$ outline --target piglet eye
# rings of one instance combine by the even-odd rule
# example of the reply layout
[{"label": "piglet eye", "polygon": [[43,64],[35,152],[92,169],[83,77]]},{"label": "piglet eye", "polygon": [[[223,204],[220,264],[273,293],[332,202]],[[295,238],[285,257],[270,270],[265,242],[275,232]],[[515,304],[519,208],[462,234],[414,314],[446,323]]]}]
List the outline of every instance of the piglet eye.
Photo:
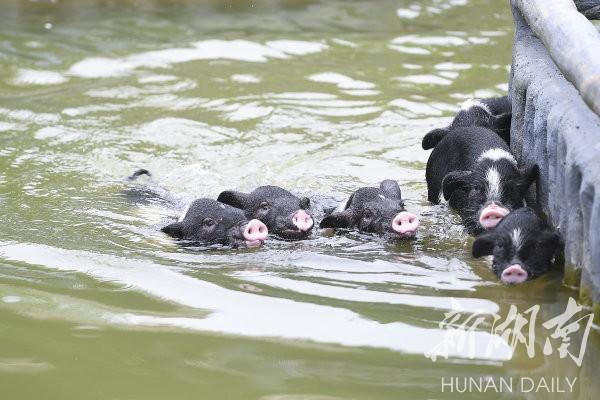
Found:
[{"label": "piglet eye", "polygon": [[216,225],[216,223],[213,219],[209,218],[207,218],[203,221],[203,225],[207,227],[211,227],[215,225]]},{"label": "piglet eye", "polygon": [[268,203],[266,202],[262,202],[260,205],[260,209],[263,211],[268,211],[270,208]]}]

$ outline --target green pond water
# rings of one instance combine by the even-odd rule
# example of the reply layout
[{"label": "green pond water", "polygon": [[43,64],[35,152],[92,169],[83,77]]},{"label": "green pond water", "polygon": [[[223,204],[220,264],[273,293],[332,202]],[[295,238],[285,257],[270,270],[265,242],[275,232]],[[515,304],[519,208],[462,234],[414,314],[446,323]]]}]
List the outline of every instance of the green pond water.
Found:
[{"label": "green pond water", "polygon": [[[553,398],[596,399],[599,392],[600,336],[592,328],[581,367],[556,352],[544,356],[545,333],[542,322],[565,311],[567,300],[578,293],[561,285],[561,269],[519,287],[500,286],[486,261],[469,256],[471,240],[445,205],[428,205],[423,171],[429,154],[420,148],[421,136],[431,128],[447,124],[461,102],[470,97],[506,95],[513,30],[508,2],[493,0],[355,1],[321,0],[243,1],[1,1],[0,40],[0,399],[248,399],[265,400]],[[279,185],[310,196],[314,203],[341,200],[359,186],[376,185],[386,177],[399,180],[409,211],[420,214],[422,225],[416,240],[392,245],[365,235],[319,232],[303,242],[270,241],[256,250],[200,249],[181,248],[158,230],[178,216],[187,201],[197,197],[214,197],[223,189],[249,190],[261,184]],[[456,393],[441,384],[452,377],[576,379],[572,395],[555,391]],[[539,304],[531,355],[520,345],[511,353],[507,340],[489,335],[493,313],[506,317],[512,304],[521,312]],[[447,336],[441,322],[450,311],[487,316],[464,347],[450,345],[448,357],[427,357]],[[162,188],[171,203],[133,195],[147,183],[128,184],[124,178],[140,166],[153,171],[153,187]]]}]

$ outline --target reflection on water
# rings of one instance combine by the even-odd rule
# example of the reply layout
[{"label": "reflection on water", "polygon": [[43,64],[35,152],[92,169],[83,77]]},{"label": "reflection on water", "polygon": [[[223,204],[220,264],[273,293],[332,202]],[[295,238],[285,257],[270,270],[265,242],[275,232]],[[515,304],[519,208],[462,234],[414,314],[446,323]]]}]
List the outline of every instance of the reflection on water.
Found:
[{"label": "reflection on water", "polygon": [[[84,272],[98,279],[121,283],[159,298],[210,312],[204,318],[158,317],[128,313],[108,313],[100,316],[110,322],[146,326],[170,326],[207,331],[253,336],[301,339],[338,343],[343,345],[383,347],[408,353],[424,354],[443,339],[444,332],[437,329],[425,329],[401,323],[381,323],[361,318],[358,314],[342,309],[223,288],[218,285],[186,276],[163,267],[149,263],[79,252],[59,251],[44,246],[12,245],[1,246],[3,256],[8,260],[25,262],[60,270]],[[483,357],[487,346],[492,346],[496,351],[484,357],[492,360],[509,358],[510,352],[505,342],[482,331],[475,342],[481,346],[473,357]],[[370,303],[382,301],[382,296],[388,298],[387,303],[419,306],[427,303],[427,298],[422,296],[418,300],[413,296],[361,291],[365,295],[362,300]],[[357,292],[347,288],[341,292],[338,288],[321,285],[327,295],[337,299],[356,301]],[[485,311],[485,307],[496,311],[493,303],[481,300],[465,302],[472,311]],[[455,357],[469,357],[468,348],[449,353]],[[276,277],[270,286],[278,288],[286,288]],[[432,298],[429,307],[440,308],[438,298]],[[309,287],[305,294],[319,295],[320,290]],[[266,285],[270,282],[257,278],[249,280]],[[497,342],[494,346],[487,343],[493,340]]]},{"label": "reflection on water", "polygon": [[[421,136],[434,126],[446,125],[465,97],[502,95],[506,92],[512,30],[509,11],[505,3],[488,0],[368,1],[320,1],[316,0],[171,2],[167,1],[67,1],[53,2],[5,1],[0,23],[0,197],[2,225],[0,239],[0,385],[14,398],[186,398],[201,391],[209,398],[276,399],[350,399],[441,398],[440,376],[578,376],[577,399],[599,390],[592,376],[600,349],[594,332],[581,370],[558,358],[512,353],[503,339],[490,335],[487,324],[473,334],[475,347],[451,349],[449,359],[430,360],[423,355],[443,340],[445,332],[439,325],[447,312],[459,309],[466,314],[504,314],[511,303],[523,310],[537,303],[546,317],[562,312],[570,291],[560,286],[560,271],[519,288],[501,286],[483,261],[469,257],[470,240],[445,205],[428,205],[423,173],[428,154],[420,149]],[[215,197],[222,189],[250,190],[260,184],[277,184],[311,198],[317,216],[360,186],[375,185],[387,178],[399,180],[408,209],[421,215],[422,228],[416,239],[391,245],[366,234],[318,232],[305,242],[268,241],[264,248],[252,250],[194,249],[179,247],[158,230],[197,196]],[[153,171],[153,179],[132,184],[123,179],[140,166]]]}]

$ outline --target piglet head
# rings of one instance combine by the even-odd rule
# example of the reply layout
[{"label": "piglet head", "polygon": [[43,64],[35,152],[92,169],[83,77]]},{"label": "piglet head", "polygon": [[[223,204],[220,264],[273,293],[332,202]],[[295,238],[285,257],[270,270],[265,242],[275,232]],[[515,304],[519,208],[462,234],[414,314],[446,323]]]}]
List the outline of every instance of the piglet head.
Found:
[{"label": "piglet head", "polygon": [[472,252],[474,257],[493,255],[492,269],[504,284],[519,284],[542,275],[551,269],[552,261],[560,242],[560,236],[555,232],[547,230],[534,235],[530,232],[518,228],[507,231],[485,233],[474,241]]},{"label": "piglet head", "polygon": [[343,209],[338,209],[323,219],[320,225],[321,228],[356,228],[362,232],[379,234],[390,240],[395,240],[414,237],[420,221],[417,216],[405,210],[398,182],[390,180],[386,180],[381,183],[379,188],[368,187],[359,189],[350,197]]},{"label": "piglet head", "polygon": [[358,229],[363,232],[374,233],[381,235],[390,240],[395,240],[414,237],[417,229],[419,225],[419,221],[417,216],[405,210],[403,202],[390,199],[381,199],[370,202],[364,204],[358,225]]},{"label": "piglet head", "polygon": [[461,216],[466,227],[471,233],[476,234],[495,228],[501,220],[513,210],[518,208],[523,207],[525,194],[538,175],[538,168],[536,164],[532,167],[518,169],[513,163],[507,160],[495,163],[484,162],[474,171],[454,171],[447,174],[442,181],[442,186],[444,198],[449,201],[450,206],[461,211]]},{"label": "piglet head", "polygon": [[262,186],[249,193],[244,193],[236,191],[224,191],[219,195],[218,200],[235,207],[242,209],[247,217],[260,220],[267,226],[270,232],[284,239],[292,240],[303,239],[309,236],[315,223],[309,211],[311,201],[305,197],[300,198],[295,196],[287,190],[274,186]]},{"label": "piglet head", "polygon": [[218,244],[234,247],[260,247],[267,238],[268,230],[265,224],[257,220],[248,220],[241,210],[218,202],[211,199],[198,199],[191,203],[178,221],[162,228],[162,231],[173,237],[207,245]]}]

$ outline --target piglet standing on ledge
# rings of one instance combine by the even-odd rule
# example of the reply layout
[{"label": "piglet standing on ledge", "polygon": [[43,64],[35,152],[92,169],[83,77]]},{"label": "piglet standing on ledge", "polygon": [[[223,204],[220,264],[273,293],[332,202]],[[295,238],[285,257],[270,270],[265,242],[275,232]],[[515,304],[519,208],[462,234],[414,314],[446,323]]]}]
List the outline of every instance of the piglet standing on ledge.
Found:
[{"label": "piglet standing on ledge", "polygon": [[322,220],[320,224],[320,228],[357,228],[360,232],[373,233],[381,235],[390,240],[394,240],[414,237],[419,224],[418,216],[406,211],[401,196],[401,191],[397,182],[392,180],[384,180],[379,187],[363,187],[354,192],[346,202]]}]

